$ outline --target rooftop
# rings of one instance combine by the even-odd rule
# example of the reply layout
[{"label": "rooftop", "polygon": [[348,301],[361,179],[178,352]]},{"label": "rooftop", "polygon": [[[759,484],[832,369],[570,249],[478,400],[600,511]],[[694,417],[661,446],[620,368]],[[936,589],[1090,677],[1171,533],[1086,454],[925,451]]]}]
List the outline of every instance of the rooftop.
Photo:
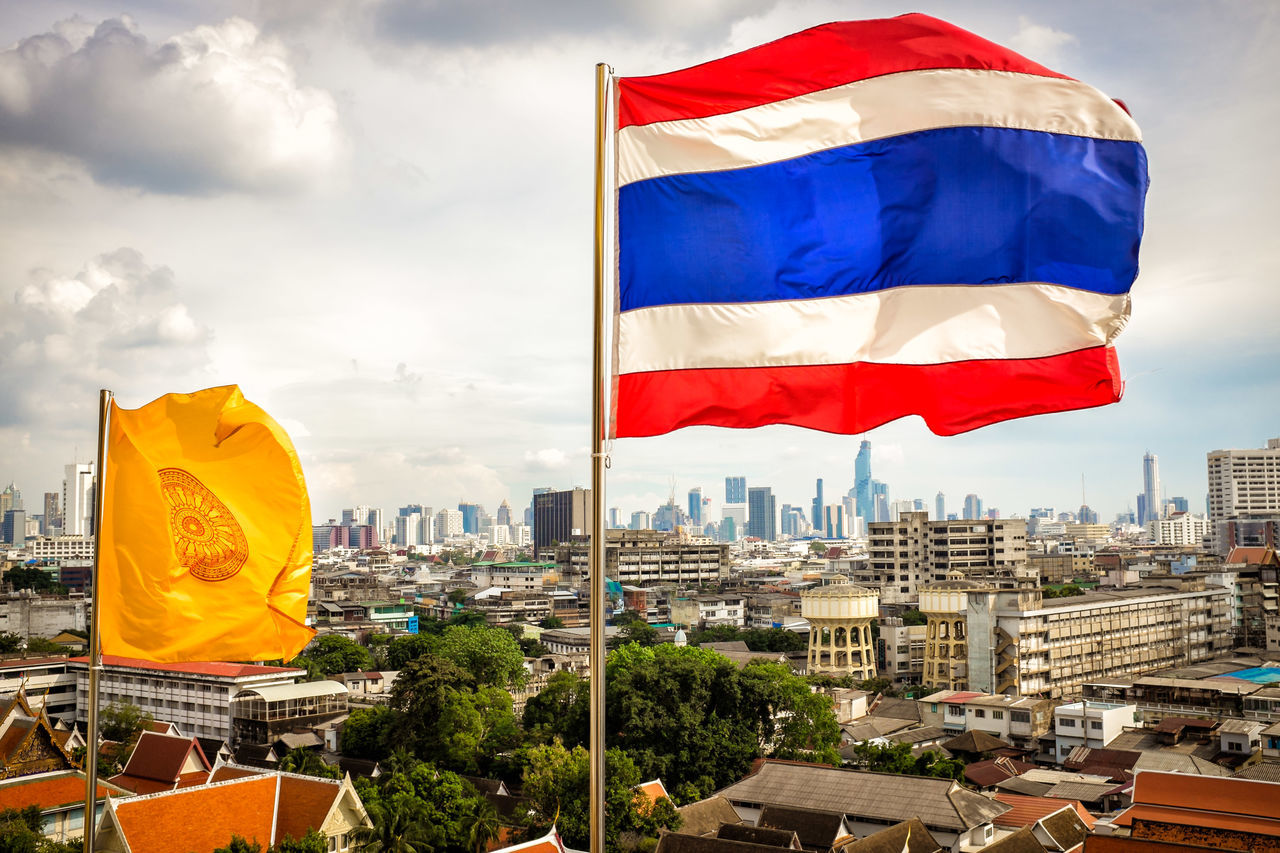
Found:
[{"label": "rooftop", "polygon": [[[258,676],[306,675],[306,670],[292,667],[280,667],[228,662],[163,663],[111,655],[102,655],[103,667],[113,667],[228,678],[246,678]],[[90,659],[86,656],[70,658],[68,662],[88,665]]]}]

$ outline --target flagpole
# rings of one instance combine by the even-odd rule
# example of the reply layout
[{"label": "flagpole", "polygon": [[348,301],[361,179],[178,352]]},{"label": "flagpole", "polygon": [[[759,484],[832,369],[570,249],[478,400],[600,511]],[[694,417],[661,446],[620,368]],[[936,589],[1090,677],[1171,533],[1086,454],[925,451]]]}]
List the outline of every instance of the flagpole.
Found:
[{"label": "flagpole", "polygon": [[590,727],[589,731],[590,853],[605,853],[605,659],[604,604],[605,590],[604,567],[605,536],[604,532],[605,442],[605,333],[606,167],[608,66],[600,62],[596,67],[594,247],[593,283],[594,287],[592,371],[591,510],[588,567],[590,587]]},{"label": "flagpole", "polygon": [[84,853],[94,853],[96,828],[96,802],[99,720],[98,707],[101,654],[99,638],[99,575],[106,473],[108,423],[112,394],[109,390],[101,389],[99,405],[98,441],[94,497],[94,553],[91,580],[91,605],[89,639],[88,707],[88,733],[85,756],[86,793],[84,808]]}]

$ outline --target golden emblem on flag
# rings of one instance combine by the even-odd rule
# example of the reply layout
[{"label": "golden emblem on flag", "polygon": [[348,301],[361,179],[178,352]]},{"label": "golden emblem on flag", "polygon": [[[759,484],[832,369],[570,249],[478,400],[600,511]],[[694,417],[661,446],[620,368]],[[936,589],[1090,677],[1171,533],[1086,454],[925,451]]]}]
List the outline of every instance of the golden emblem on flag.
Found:
[{"label": "golden emblem on flag", "polygon": [[180,564],[186,567],[194,577],[207,581],[221,581],[236,575],[248,559],[248,543],[242,528],[226,505],[191,473],[178,468],[166,468],[158,471],[162,493],[169,507],[169,528]]}]

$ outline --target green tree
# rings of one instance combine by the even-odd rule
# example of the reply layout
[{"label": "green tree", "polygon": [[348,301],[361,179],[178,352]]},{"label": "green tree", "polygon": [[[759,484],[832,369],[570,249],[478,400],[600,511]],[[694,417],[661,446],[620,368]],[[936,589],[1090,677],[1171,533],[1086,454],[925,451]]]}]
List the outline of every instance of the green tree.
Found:
[{"label": "green tree", "polygon": [[441,764],[464,773],[475,774],[488,770],[497,755],[519,744],[520,736],[512,710],[512,698],[506,691],[496,687],[482,687],[473,693],[458,692],[439,717],[435,734],[439,748],[436,754]]},{"label": "green tree", "polygon": [[498,837],[502,824],[501,815],[490,801],[482,797],[476,797],[471,800],[470,809],[459,822],[459,828],[465,832],[467,842],[471,851],[475,853],[484,853],[489,843]]},{"label": "green tree", "polygon": [[343,755],[350,757],[374,760],[380,760],[390,754],[393,744],[392,734],[396,723],[393,711],[389,707],[380,705],[369,708],[357,708],[352,710],[341,732],[340,749]]},{"label": "green tree", "polygon": [[125,742],[129,741],[141,732],[143,728],[154,721],[152,715],[141,710],[138,706],[125,702],[113,702],[99,711],[99,732],[104,739]]},{"label": "green tree", "polygon": [[420,817],[421,808],[416,807],[412,799],[403,797],[387,802],[365,803],[373,827],[357,827],[351,834],[353,849],[362,853],[431,853],[434,849],[427,839],[427,827]]},{"label": "green tree", "polygon": [[519,646],[509,632],[492,628],[468,628],[453,626],[444,631],[438,655],[472,674],[477,684],[505,687],[523,684],[526,676],[524,657]]},{"label": "green tree", "polygon": [[740,675],[744,705],[750,712],[760,753],[774,757],[807,760],[835,765],[839,764],[840,729],[834,716],[832,699],[824,694],[812,692],[805,680],[795,675],[785,664],[756,660],[746,664]]},{"label": "green tree", "polygon": [[325,836],[313,829],[300,838],[296,839],[288,836],[272,848],[272,853],[327,853],[327,845]]},{"label": "green tree", "polygon": [[465,628],[483,628],[487,627],[487,623],[483,614],[473,610],[462,609],[454,612],[451,616],[449,622],[450,626]]},{"label": "green tree", "polygon": [[652,646],[658,643],[658,631],[643,619],[638,618],[621,624],[618,632],[611,644],[615,646],[630,643],[635,643],[641,646]]},{"label": "green tree", "polygon": [[48,572],[36,566],[18,566],[4,572],[3,580],[10,585],[13,590],[30,590],[34,592],[66,595],[68,591],[66,587],[52,578]]},{"label": "green tree", "polygon": [[237,835],[233,834],[230,843],[225,847],[215,849],[212,853],[261,853],[262,849],[261,844],[255,841],[251,842]]},{"label": "green tree", "polygon": [[431,654],[408,662],[400,672],[392,688],[391,705],[396,714],[395,733],[397,740],[417,755],[437,755],[446,747],[441,738],[440,721],[451,705],[472,692],[474,685],[473,675],[447,660]]},{"label": "green tree", "polygon": [[909,609],[903,612],[902,617],[904,625],[910,626],[917,625],[926,625],[927,619],[921,611],[917,609]]},{"label": "green tree", "polygon": [[279,767],[281,771],[322,778],[335,779],[342,779],[344,775],[340,767],[327,764],[317,752],[300,747],[290,750],[281,761]]},{"label": "green tree", "polygon": [[564,622],[562,618],[557,616],[552,615],[545,618],[539,622],[539,626],[544,629],[556,629],[564,627]]},{"label": "green tree", "polygon": [[387,667],[392,670],[400,670],[409,661],[427,654],[434,654],[438,652],[440,641],[435,633],[421,633],[398,636],[391,640],[386,649],[386,657]]},{"label": "green tree", "polygon": [[291,662],[292,666],[305,666],[308,661],[313,662],[317,670],[326,676],[349,672],[365,671],[373,668],[374,664],[373,657],[367,648],[345,637],[335,634],[328,634],[318,638],[300,655]]},{"label": "green tree", "polygon": [[549,743],[558,738],[569,748],[586,745],[589,734],[589,713],[590,709],[589,682],[568,671],[562,670],[553,674],[542,691],[526,701],[522,721],[523,727],[530,738],[536,743]]},{"label": "green tree", "polygon": [[67,647],[53,641],[44,637],[35,636],[27,638],[26,647],[27,654],[55,655],[68,653]]},{"label": "green tree", "polygon": [[902,743],[884,745],[861,743],[854,747],[855,759],[852,763],[864,769],[886,773],[959,779],[963,777],[964,763],[955,759],[948,759],[931,750],[927,750],[918,757],[913,755],[910,745]]},{"label": "green tree", "polygon": [[21,650],[23,642],[23,638],[18,634],[6,631],[0,633],[0,654],[10,654],[15,653]]}]

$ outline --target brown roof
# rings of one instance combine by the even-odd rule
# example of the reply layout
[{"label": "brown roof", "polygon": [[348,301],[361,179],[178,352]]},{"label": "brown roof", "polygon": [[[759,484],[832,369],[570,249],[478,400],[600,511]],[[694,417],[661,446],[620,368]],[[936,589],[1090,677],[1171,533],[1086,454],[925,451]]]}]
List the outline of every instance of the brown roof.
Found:
[{"label": "brown roof", "polygon": [[1024,827],[1010,835],[983,848],[983,853],[1048,853],[1040,842],[1029,827]]},{"label": "brown roof", "polygon": [[943,849],[921,821],[917,817],[876,832],[863,838],[850,840],[842,843],[836,848],[839,853],[939,853]]},{"label": "brown roof", "polygon": [[757,826],[794,831],[803,846],[809,848],[830,849],[836,841],[846,836],[843,826],[843,814],[794,807],[764,804],[757,822]]},{"label": "brown roof", "polygon": [[1030,769],[1034,769],[1036,765],[1005,757],[975,762],[965,766],[964,775],[967,781],[979,787],[990,787],[1007,779],[1018,776]]},{"label": "brown roof", "polygon": [[693,835],[681,833],[664,833],[660,838],[654,853],[778,853],[780,848],[775,846],[718,838],[713,836]]},{"label": "brown roof", "polygon": [[1060,811],[1042,818],[1039,822],[1041,829],[1054,841],[1054,846],[1050,848],[1062,851],[1070,850],[1083,843],[1090,830],[1075,811],[1070,809],[1064,809]]},{"label": "brown roof", "polygon": [[277,824],[276,841],[289,837],[300,839],[311,829],[320,829],[341,789],[341,782],[333,780],[281,774],[279,798],[282,805]]},{"label": "brown roof", "polygon": [[962,832],[989,821],[1008,807],[961,786],[953,780],[839,769],[821,765],[764,760],[755,772],[718,793],[731,801],[788,806],[848,815],[852,818],[891,824],[917,817],[927,826],[940,831]]},{"label": "brown roof", "polygon": [[198,761],[207,772],[211,766],[195,737],[186,738],[149,731],[143,731],[121,775],[171,784],[175,783],[193,751]]},{"label": "brown roof", "polygon": [[1148,821],[1275,836],[1280,836],[1280,784],[1236,778],[1208,777],[1147,771],[1138,773],[1133,786],[1133,805],[1118,815],[1113,822],[1116,826],[1132,826],[1135,821]]},{"label": "brown roof", "polygon": [[801,844],[795,831],[743,824],[723,824],[716,833],[716,837],[720,839],[745,842],[789,849],[801,849]]},{"label": "brown roof", "polygon": [[1104,776],[1118,782],[1126,781],[1131,775],[1130,771],[1142,756],[1140,752],[1128,750],[1099,748],[1081,746],[1073,749],[1063,763],[1064,768],[1091,775]]},{"label": "brown roof", "polygon": [[741,823],[741,818],[727,799],[717,794],[708,798],[678,808],[677,812],[681,815],[682,819],[678,832],[691,835],[701,835],[715,833],[723,823]]},{"label": "brown roof", "polygon": [[952,753],[962,752],[967,753],[981,753],[990,752],[997,749],[1007,749],[1012,745],[980,730],[973,729],[940,744]]},{"label": "brown roof", "polygon": [[994,794],[996,800],[1011,806],[1010,811],[996,817],[993,823],[999,826],[1014,827],[1029,826],[1049,815],[1068,807],[1072,808],[1090,830],[1097,820],[1087,812],[1079,801],[1067,801],[1008,793],[1001,791]]}]

